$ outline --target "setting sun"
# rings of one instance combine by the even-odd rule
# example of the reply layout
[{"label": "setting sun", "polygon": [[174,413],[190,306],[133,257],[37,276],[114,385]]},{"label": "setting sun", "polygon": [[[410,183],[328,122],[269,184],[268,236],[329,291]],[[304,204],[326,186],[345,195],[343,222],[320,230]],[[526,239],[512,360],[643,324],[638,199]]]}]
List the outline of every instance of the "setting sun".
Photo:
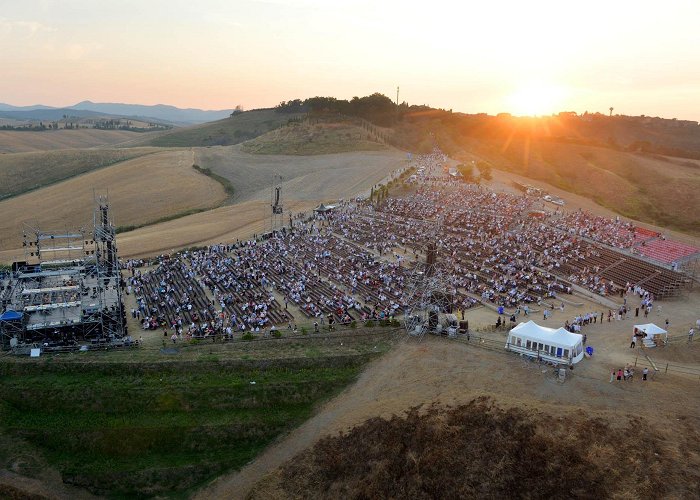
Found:
[{"label": "setting sun", "polygon": [[508,100],[509,107],[514,115],[536,116],[550,114],[561,110],[562,105],[567,93],[564,88],[556,85],[538,82],[532,82],[519,88],[511,94]]}]

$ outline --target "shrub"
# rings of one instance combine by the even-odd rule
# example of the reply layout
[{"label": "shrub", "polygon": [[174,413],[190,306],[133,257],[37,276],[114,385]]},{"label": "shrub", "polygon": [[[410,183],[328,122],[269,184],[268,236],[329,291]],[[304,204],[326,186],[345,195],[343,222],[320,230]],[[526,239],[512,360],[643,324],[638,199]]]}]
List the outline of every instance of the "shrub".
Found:
[{"label": "shrub", "polygon": [[355,329],[357,328],[357,323],[354,319],[350,324],[350,328]]},{"label": "shrub", "polygon": [[282,332],[279,330],[274,330],[271,332],[273,337],[277,338],[281,338],[282,336]]},{"label": "shrub", "polygon": [[246,341],[252,340],[255,338],[253,334],[248,332],[242,335],[242,340],[248,340]]},{"label": "shrub", "polygon": [[308,333],[308,329],[305,327],[301,327],[300,331],[302,335],[307,335]]},{"label": "shrub", "polygon": [[367,327],[373,327],[375,326],[375,322],[371,319],[366,321],[365,322],[364,326]]}]

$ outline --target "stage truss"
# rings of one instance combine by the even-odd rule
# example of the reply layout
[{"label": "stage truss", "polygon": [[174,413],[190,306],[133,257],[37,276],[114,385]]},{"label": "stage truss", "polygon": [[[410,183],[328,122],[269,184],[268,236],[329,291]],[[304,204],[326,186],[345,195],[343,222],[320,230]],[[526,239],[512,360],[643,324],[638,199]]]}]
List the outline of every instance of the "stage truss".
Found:
[{"label": "stage truss", "polygon": [[455,295],[443,268],[438,262],[439,250],[439,235],[442,224],[440,220],[434,222],[431,240],[426,249],[426,257],[424,262],[417,262],[409,278],[406,289],[404,315],[404,326],[408,335],[421,340],[426,333],[443,333],[443,327],[445,315],[451,313],[454,307]]}]

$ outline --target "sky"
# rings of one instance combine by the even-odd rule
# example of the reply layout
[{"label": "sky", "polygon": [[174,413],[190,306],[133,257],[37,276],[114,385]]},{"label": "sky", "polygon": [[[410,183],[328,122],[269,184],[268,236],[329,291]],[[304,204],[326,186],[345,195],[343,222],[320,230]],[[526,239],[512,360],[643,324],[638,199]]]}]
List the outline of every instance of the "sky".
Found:
[{"label": "sky", "polygon": [[548,114],[563,111],[614,113],[700,120],[700,0],[588,0],[584,2],[537,0],[521,1],[369,0],[0,0],[0,102],[12,104],[66,106],[82,101],[161,104],[208,109],[272,107],[283,100],[321,95],[348,98],[380,92],[394,99],[399,85],[401,101],[472,113]]}]

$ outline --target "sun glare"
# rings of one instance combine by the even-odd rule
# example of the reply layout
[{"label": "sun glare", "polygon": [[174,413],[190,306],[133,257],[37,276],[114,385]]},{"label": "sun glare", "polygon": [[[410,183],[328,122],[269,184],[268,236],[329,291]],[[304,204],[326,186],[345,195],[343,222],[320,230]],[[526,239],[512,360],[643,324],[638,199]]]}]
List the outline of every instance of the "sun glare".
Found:
[{"label": "sun glare", "polygon": [[563,110],[560,109],[566,94],[563,88],[555,85],[543,83],[530,83],[519,88],[511,94],[508,100],[508,110],[513,114],[523,116],[536,116],[554,113]]}]

